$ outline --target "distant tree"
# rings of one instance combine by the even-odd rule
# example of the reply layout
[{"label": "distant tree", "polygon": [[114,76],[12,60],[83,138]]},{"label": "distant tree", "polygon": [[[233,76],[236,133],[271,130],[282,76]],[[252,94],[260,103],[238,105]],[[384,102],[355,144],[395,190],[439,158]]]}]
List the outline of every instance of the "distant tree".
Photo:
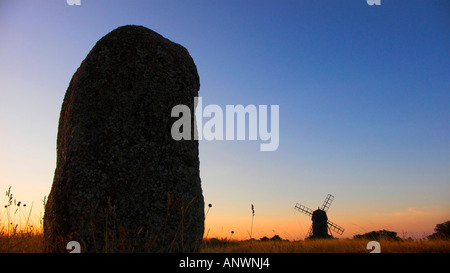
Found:
[{"label": "distant tree", "polygon": [[282,241],[281,237],[279,235],[275,235],[269,240],[276,241]]},{"label": "distant tree", "polygon": [[450,221],[446,221],[446,222],[439,224],[437,224],[434,230],[436,232],[429,236],[428,235],[428,239],[450,239]]},{"label": "distant tree", "polygon": [[283,239],[278,235],[274,235],[273,237],[269,239],[269,238],[265,236],[261,238],[260,237],[260,241],[283,241]]},{"label": "distant tree", "polygon": [[401,238],[397,236],[397,233],[392,231],[384,230],[380,230],[378,231],[373,231],[360,235],[354,235],[354,239],[358,239],[377,240],[384,239],[384,240],[388,239],[389,240],[401,240]]}]

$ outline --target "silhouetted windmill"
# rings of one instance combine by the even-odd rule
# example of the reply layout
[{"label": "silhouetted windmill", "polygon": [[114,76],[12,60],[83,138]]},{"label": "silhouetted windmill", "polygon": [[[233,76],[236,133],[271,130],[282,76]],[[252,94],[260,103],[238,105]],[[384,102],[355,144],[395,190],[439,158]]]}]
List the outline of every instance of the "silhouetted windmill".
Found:
[{"label": "silhouetted windmill", "polygon": [[344,229],[336,224],[328,220],[326,213],[330,207],[333,200],[335,196],[328,194],[321,208],[319,208],[315,211],[312,210],[298,203],[295,205],[295,209],[307,215],[312,217],[312,224],[307,234],[306,238],[312,238],[316,239],[321,238],[332,238],[331,230],[341,235],[344,233]]}]

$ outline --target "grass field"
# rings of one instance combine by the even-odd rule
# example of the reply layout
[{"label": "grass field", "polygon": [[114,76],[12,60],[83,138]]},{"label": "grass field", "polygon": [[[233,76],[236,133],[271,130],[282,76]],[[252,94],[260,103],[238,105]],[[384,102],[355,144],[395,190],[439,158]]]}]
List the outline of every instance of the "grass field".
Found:
[{"label": "grass field", "polygon": [[[339,239],[294,241],[276,240],[267,240],[263,241],[257,240],[226,240],[228,239],[216,240],[204,239],[200,253],[367,253],[371,251],[367,249],[367,244],[370,240],[360,239]],[[6,205],[0,208],[0,253],[41,253],[45,252],[42,224],[42,216],[35,216],[31,215],[32,207],[28,208],[25,204],[15,200],[8,189]],[[419,240],[379,240],[381,253],[450,253],[450,240],[432,240],[423,239]]]},{"label": "grass field", "polygon": [[[366,248],[368,240],[343,239],[327,240],[285,241],[224,241],[226,240],[211,242],[205,238],[202,246],[201,253],[367,253],[371,251]],[[8,234],[3,231],[0,234],[0,253],[44,253],[43,232],[23,232],[12,234]],[[450,240],[426,240],[404,241],[380,240],[381,253],[450,253]]]},{"label": "grass field", "polygon": [[[254,241],[250,243],[250,241],[234,241],[228,242],[210,243],[205,240],[201,252],[206,253],[367,253],[371,251],[366,248],[369,240],[341,239],[334,239],[332,240],[325,240],[287,241]],[[450,241],[429,240],[405,241],[380,240],[381,253],[450,253]]]}]

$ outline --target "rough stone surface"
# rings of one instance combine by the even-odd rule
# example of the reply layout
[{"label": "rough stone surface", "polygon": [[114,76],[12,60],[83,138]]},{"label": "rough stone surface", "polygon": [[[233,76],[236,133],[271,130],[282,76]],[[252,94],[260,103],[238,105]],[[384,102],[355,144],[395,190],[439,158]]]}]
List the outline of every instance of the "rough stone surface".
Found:
[{"label": "rough stone surface", "polygon": [[[189,140],[174,141],[171,136],[171,125],[179,118],[171,118],[172,107],[179,104],[187,105],[194,113],[194,97],[198,95],[199,79],[195,64],[185,48],[142,26],[124,26],[114,30],[97,42],[74,75],[66,92],[60,115],[57,144],[57,165],[51,191],[46,204],[44,220],[44,234],[48,252],[67,252],[66,245],[71,240],[80,242],[82,252],[195,252],[199,250],[204,230],[204,203],[199,172],[198,141]],[[194,115],[191,119],[194,125]]]}]

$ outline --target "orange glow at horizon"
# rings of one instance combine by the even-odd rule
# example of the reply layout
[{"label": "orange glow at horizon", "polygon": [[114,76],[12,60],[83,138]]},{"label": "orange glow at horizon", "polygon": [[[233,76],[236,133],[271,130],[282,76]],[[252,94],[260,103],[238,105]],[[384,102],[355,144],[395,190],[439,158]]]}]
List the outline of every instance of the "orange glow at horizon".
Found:
[{"label": "orange glow at horizon", "polygon": [[[339,235],[333,232],[334,238],[353,238],[354,235],[385,229],[391,231],[395,231],[399,237],[404,238],[422,239],[433,233],[436,225],[444,222],[450,220],[450,215],[448,211],[425,212],[416,210],[410,207],[406,211],[400,212],[394,212],[385,214],[360,216],[356,219],[346,218],[331,220],[345,229],[344,235]],[[253,224],[252,239],[259,239],[265,237],[271,238],[275,235],[279,235],[282,239],[295,240],[304,240],[305,237],[312,223],[310,218],[297,215],[291,217],[269,218],[264,218],[255,216]],[[249,217],[236,217],[228,216],[220,217],[218,216],[205,219],[205,227],[204,238],[211,238],[241,240],[246,240],[250,239],[251,225],[252,220],[250,214]]]},{"label": "orange glow at horizon", "polygon": [[[256,207],[256,213],[253,220],[253,230],[251,230],[252,222],[251,210],[247,210],[245,215],[235,215],[226,210],[213,206],[206,216],[205,223],[204,238],[211,238],[241,240],[248,240],[252,232],[252,239],[259,239],[263,237],[271,238],[275,235],[279,235],[282,239],[295,240],[303,240],[312,224],[311,218],[298,212],[289,211],[282,215],[271,213],[265,214],[261,212],[260,207]],[[330,220],[346,229],[343,235],[333,234],[335,238],[351,238],[355,235],[383,229],[397,232],[398,236],[406,238],[421,239],[433,233],[435,226],[450,219],[450,209],[441,207],[431,207],[426,210],[412,207],[396,210],[366,213],[358,211],[351,213],[343,211],[335,210],[328,214]],[[37,202],[27,202],[23,198],[21,200],[28,205],[15,214],[13,213],[16,208],[13,203],[10,212],[13,223],[25,227],[29,216],[28,227],[33,225],[33,231],[40,232],[44,213],[43,206]],[[4,228],[8,227],[6,210],[3,201],[1,212],[0,227]],[[204,211],[208,210],[207,204]]]}]

